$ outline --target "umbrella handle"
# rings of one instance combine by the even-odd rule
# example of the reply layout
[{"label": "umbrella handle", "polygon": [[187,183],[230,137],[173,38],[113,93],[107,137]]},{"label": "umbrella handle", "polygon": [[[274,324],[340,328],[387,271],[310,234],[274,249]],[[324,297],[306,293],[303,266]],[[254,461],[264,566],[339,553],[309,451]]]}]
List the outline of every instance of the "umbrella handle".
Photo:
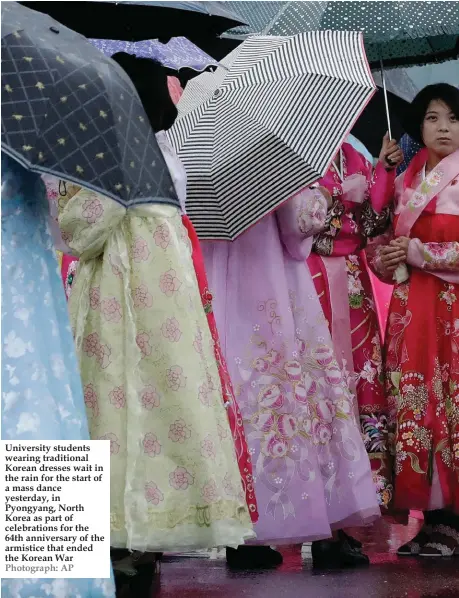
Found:
[{"label": "umbrella handle", "polygon": [[385,104],[386,111],[386,115],[388,127],[389,139],[392,139],[391,123],[390,118],[387,89],[386,84],[384,67],[382,58],[380,55],[380,66],[383,89]]}]

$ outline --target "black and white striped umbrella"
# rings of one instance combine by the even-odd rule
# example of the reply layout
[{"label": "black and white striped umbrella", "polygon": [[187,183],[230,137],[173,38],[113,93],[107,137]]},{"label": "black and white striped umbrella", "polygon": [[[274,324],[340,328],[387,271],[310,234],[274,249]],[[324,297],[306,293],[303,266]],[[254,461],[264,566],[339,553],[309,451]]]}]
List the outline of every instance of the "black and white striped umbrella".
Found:
[{"label": "black and white striped umbrella", "polygon": [[320,31],[285,37],[261,36],[248,39],[220,62],[225,66],[212,73],[205,73],[189,81],[178,105],[179,116],[168,134],[187,171],[187,211],[201,239],[233,240],[295,193],[323,176],[343,141],[374,92],[375,87],[367,62],[361,34],[356,32]]}]

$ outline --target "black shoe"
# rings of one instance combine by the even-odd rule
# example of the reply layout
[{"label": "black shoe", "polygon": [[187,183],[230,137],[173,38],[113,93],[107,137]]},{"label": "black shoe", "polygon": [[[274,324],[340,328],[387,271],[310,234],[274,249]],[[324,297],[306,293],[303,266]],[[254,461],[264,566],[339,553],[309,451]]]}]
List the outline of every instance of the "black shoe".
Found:
[{"label": "black shoe", "polygon": [[312,542],[312,550],[313,568],[318,569],[356,568],[357,567],[368,566],[370,562],[368,556],[351,547],[348,541],[333,541],[324,540]]},{"label": "black shoe", "polygon": [[353,537],[348,534],[343,530],[339,530],[338,535],[339,539],[343,542],[347,541],[350,547],[360,552],[362,551],[362,543]]},{"label": "black shoe", "polygon": [[264,569],[277,567],[283,563],[283,557],[279,552],[265,546],[249,546],[243,545],[235,549],[227,547],[226,550],[226,557],[227,563],[231,568],[238,569]]}]

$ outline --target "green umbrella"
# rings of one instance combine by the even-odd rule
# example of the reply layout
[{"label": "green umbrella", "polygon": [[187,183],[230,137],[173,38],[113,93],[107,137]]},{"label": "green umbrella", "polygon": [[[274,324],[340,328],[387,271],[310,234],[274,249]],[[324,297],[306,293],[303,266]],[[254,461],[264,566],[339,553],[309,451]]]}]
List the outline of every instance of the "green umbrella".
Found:
[{"label": "green umbrella", "polygon": [[[419,65],[459,58],[459,1],[442,2],[422,1],[321,1],[259,2],[225,2],[228,8],[233,8],[248,22],[250,26],[236,28],[227,32],[226,37],[244,38],[251,34],[276,35],[292,35],[311,30],[340,30],[363,31],[366,53],[372,69],[406,66]],[[382,81],[385,93],[385,78],[383,72]]]}]

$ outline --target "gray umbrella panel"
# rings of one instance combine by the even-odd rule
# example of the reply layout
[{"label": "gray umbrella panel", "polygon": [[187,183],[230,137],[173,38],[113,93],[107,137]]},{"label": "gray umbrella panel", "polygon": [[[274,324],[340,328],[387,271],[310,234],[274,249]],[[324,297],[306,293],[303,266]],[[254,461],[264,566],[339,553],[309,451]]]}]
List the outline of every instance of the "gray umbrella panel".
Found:
[{"label": "gray umbrella panel", "polygon": [[51,18],[11,2],[2,4],[2,150],[32,170],[50,174],[71,181],[107,195],[125,206],[140,203],[165,203],[179,205],[168,169],[133,84],[121,68],[113,61],[102,54],[85,38],[58,24]]},{"label": "gray umbrella panel", "polygon": [[360,31],[364,33],[368,61],[376,66],[382,58],[386,67],[420,64],[457,57],[459,49],[458,43],[459,29],[459,1],[449,1],[444,3],[420,1],[361,1],[343,1],[233,2],[224,2],[228,7],[237,11],[250,23],[249,27],[238,27],[224,35],[246,35],[251,33],[275,35],[291,35],[306,31],[317,30],[337,30]]}]

